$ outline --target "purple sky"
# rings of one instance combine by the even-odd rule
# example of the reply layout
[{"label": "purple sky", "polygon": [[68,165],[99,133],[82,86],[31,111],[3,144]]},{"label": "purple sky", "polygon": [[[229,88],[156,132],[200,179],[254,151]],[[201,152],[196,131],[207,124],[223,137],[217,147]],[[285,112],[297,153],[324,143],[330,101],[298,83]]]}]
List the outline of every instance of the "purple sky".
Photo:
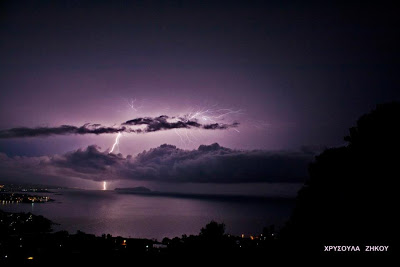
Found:
[{"label": "purple sky", "polygon": [[[16,127],[28,127],[70,125],[81,126],[85,123],[99,123],[110,127],[138,117],[177,116],[208,109],[213,111],[210,116],[219,114],[218,110],[229,109],[235,112],[219,118],[221,123],[239,121],[238,131],[233,129],[213,131],[181,129],[144,134],[123,134],[118,150],[124,155],[133,155],[167,143],[185,149],[196,149],[202,144],[218,143],[223,147],[245,150],[298,150],[303,146],[317,147],[342,145],[344,136],[359,116],[371,110],[377,103],[400,100],[399,81],[399,19],[394,7],[384,4],[312,4],[291,2],[247,3],[250,1],[165,1],[154,1],[151,5],[144,1],[78,1],[2,1],[0,27],[0,130]],[[9,156],[47,156],[64,153],[95,144],[104,151],[113,145],[116,135],[62,136],[6,139],[0,140],[0,151]]]}]

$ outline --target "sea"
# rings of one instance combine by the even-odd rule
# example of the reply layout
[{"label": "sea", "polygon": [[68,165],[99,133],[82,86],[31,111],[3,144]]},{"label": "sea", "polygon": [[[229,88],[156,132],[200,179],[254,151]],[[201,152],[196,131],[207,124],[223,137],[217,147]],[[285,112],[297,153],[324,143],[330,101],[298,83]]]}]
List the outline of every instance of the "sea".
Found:
[{"label": "sea", "polygon": [[35,193],[38,195],[45,194],[55,201],[44,203],[0,203],[0,209],[7,212],[30,212],[36,215],[41,215],[53,221],[53,231],[65,230],[72,234],[81,231],[99,236],[103,234],[109,234],[122,237],[155,239],[160,241],[165,237],[171,238],[186,235],[197,235],[204,226],[212,220],[226,225],[226,233],[233,235],[243,235],[247,236],[261,234],[264,227],[274,225],[277,230],[287,221],[295,205],[294,199],[269,198],[263,199],[199,198],[164,196],[151,196],[132,194],[124,194],[111,190],[102,191],[98,190],[58,189],[48,193]]}]

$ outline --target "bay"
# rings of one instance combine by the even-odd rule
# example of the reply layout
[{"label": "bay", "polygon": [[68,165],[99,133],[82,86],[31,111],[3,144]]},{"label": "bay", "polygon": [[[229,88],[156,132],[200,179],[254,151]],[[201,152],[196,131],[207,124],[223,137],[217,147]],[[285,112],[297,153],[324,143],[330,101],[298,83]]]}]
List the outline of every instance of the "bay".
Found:
[{"label": "bay", "polygon": [[226,225],[226,233],[234,235],[256,235],[261,233],[264,226],[274,225],[279,229],[288,219],[294,206],[294,199],[276,199],[278,198],[239,200],[225,199],[187,198],[160,196],[146,196],[131,194],[122,194],[112,191],[61,189],[47,194],[54,202],[30,204],[23,203],[15,204],[0,204],[0,210],[11,212],[30,212],[37,215],[41,215],[58,224],[53,226],[54,231],[66,230],[72,234],[79,230],[86,233],[98,235],[107,234],[126,237],[156,239],[160,241],[165,237],[180,237],[184,234],[189,235],[197,235],[206,224],[213,220]]}]

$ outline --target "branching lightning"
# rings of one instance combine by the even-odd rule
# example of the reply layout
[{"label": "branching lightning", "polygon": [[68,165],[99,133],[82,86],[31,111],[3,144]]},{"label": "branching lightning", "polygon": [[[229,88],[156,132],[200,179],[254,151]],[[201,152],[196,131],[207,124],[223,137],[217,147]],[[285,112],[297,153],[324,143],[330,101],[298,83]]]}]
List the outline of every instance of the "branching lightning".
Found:
[{"label": "branching lightning", "polygon": [[186,116],[187,120],[199,119],[204,121],[207,122],[217,123],[218,120],[223,120],[225,119],[227,115],[234,114],[244,114],[242,110],[240,109],[237,110],[233,109],[225,109],[227,108],[221,109],[203,108],[201,109],[196,111],[192,111],[187,114]]},{"label": "branching lightning", "polygon": [[135,97],[134,99],[126,100],[127,102],[128,107],[132,110],[134,111],[138,111],[139,109],[143,108],[143,103],[139,105],[136,104],[137,100]]},{"label": "branching lightning", "polygon": [[[185,122],[193,121],[197,121],[202,124],[218,124],[223,121],[230,120],[232,121],[232,116],[244,114],[244,112],[242,109],[224,108],[219,108],[216,103],[212,106],[197,108],[190,108],[188,113],[182,116],[179,116],[180,119]],[[194,143],[200,139],[194,135],[194,131],[195,132],[201,135],[205,135],[199,127],[190,131],[187,129],[174,129],[174,132],[178,135],[181,142],[183,146],[189,145]],[[230,128],[239,133],[239,130],[234,127]]]}]

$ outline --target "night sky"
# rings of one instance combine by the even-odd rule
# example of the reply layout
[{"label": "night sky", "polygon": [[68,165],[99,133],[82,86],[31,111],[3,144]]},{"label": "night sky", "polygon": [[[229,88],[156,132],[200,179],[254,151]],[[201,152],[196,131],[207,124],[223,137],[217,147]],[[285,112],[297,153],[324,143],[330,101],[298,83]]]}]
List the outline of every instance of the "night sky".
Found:
[{"label": "night sky", "polygon": [[[0,134],[18,127],[26,130],[56,128],[62,125],[81,127],[87,123],[105,127],[118,128],[125,122],[139,118],[157,118],[168,116],[167,128],[143,133],[123,133],[113,153],[109,153],[116,139],[117,133],[93,134],[59,134],[0,138],[0,175],[5,179],[100,188],[102,180],[129,181],[141,186],[144,182],[239,184],[281,182],[302,182],[307,175],[305,162],[322,148],[344,145],[343,138],[359,116],[370,111],[379,103],[400,100],[399,52],[400,42],[398,9],[382,0],[374,3],[350,2],[331,4],[325,2],[283,1],[2,1],[0,5]],[[188,118],[201,125],[238,125],[217,129],[190,127],[173,128],[169,125]]]}]

